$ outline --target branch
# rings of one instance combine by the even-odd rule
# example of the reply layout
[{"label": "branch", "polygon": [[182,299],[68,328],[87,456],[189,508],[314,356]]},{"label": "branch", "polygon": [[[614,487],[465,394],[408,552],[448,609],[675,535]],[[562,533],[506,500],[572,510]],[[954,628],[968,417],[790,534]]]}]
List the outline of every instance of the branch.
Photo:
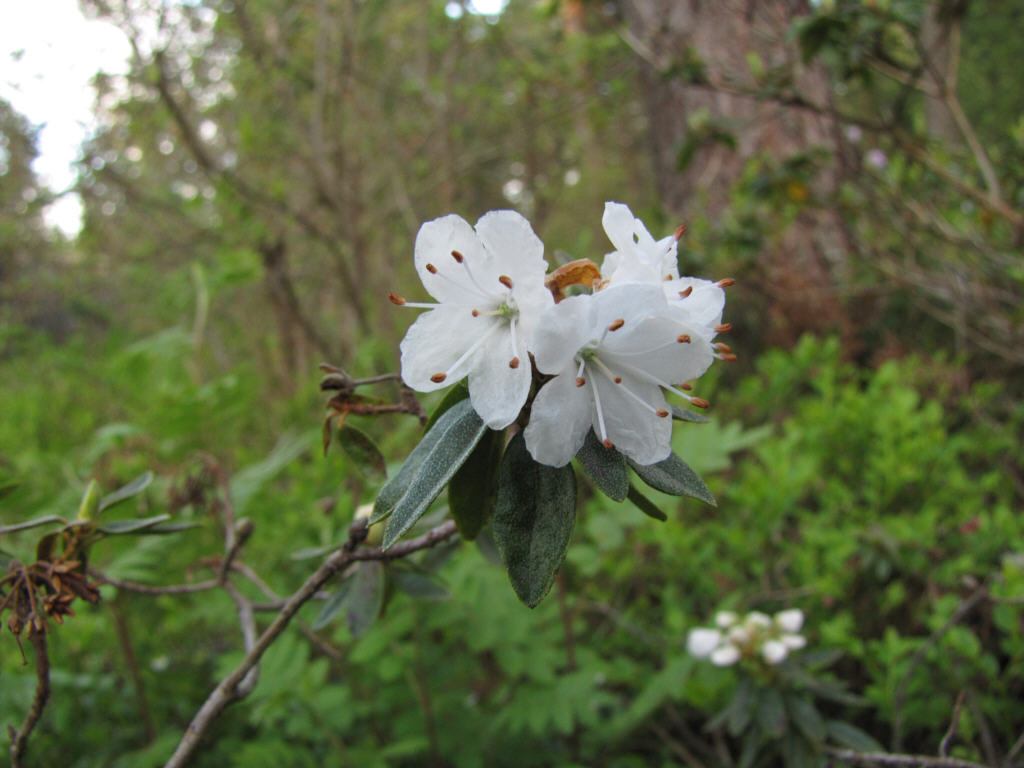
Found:
[{"label": "branch", "polygon": [[37,683],[33,702],[19,731],[15,732],[14,727],[8,726],[11,742],[10,750],[11,768],[20,768],[29,737],[42,715],[50,694],[50,684],[49,677],[50,671],[46,635],[44,631],[36,631],[31,634],[30,640],[33,646],[36,665]]},{"label": "branch", "polygon": [[238,698],[243,681],[269,647],[288,625],[300,608],[313,597],[331,576],[356,560],[393,560],[430,547],[453,536],[457,530],[454,522],[449,520],[417,538],[396,545],[387,551],[377,548],[355,549],[366,534],[365,520],[350,527],[350,538],[343,548],[328,557],[294,594],[289,597],[273,621],[258,639],[241,663],[226,677],[217,686],[202,705],[187,728],[177,748],[164,768],[181,768],[186,765],[206,732],[227,705]]},{"label": "branch", "polygon": [[859,752],[848,749],[839,749],[826,747],[825,751],[831,756],[841,760],[853,763],[871,764],[883,766],[906,766],[924,768],[989,768],[981,764],[950,757],[933,757],[918,755],[884,753],[880,752]]},{"label": "branch", "polygon": [[127,591],[150,595],[162,595],[194,593],[216,588],[221,585],[214,579],[188,584],[157,586],[122,580],[108,576],[89,567],[88,572],[90,576],[102,584],[106,584]]}]

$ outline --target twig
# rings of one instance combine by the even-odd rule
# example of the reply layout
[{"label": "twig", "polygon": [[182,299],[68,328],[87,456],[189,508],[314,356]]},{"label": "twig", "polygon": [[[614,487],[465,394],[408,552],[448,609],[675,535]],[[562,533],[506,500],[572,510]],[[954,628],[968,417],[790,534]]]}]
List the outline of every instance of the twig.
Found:
[{"label": "twig", "polygon": [[894,752],[900,752],[902,745],[902,731],[903,721],[902,706],[904,702],[911,677],[929,649],[972,610],[988,593],[987,586],[983,584],[968,597],[962,601],[947,622],[929,636],[912,657],[896,691],[893,701],[894,712],[892,726],[893,733],[892,740]]},{"label": "twig", "polygon": [[990,768],[981,764],[950,757],[932,757],[919,755],[899,754],[879,752],[859,752],[848,749],[841,749],[826,747],[825,751],[834,758],[848,762],[880,765],[885,766],[916,766],[920,768]]},{"label": "twig", "polygon": [[957,730],[961,711],[966,695],[966,690],[961,690],[957,697],[954,708],[949,727],[942,739],[939,746],[939,755],[942,757],[948,757],[949,748]]},{"label": "twig", "polygon": [[[251,652],[256,642],[256,627],[253,606],[229,580],[222,585],[236,604],[241,629],[243,637],[243,646],[246,653]],[[255,665],[246,675],[237,687],[236,698],[240,699],[248,696],[256,686],[259,678],[259,666]]]},{"label": "twig", "polygon": [[453,521],[447,521],[417,538],[397,544],[387,551],[377,548],[355,549],[366,533],[365,520],[362,526],[355,524],[350,529],[350,540],[342,549],[329,556],[295,593],[288,598],[281,610],[253,646],[241,663],[216,686],[197,712],[165,768],[181,768],[189,761],[207,730],[228,704],[237,698],[239,688],[246,676],[303,605],[310,600],[329,578],[352,562],[358,560],[393,560],[429,547],[454,535],[457,529]]},{"label": "twig", "polygon": [[34,631],[29,638],[34,650],[37,682],[33,702],[20,729],[16,733],[13,727],[8,726],[8,731],[11,739],[10,754],[12,768],[21,768],[22,761],[29,737],[42,715],[50,694],[50,665],[45,631]]},{"label": "twig", "polygon": [[1024,733],[1022,733],[1007,754],[1003,764],[1010,766],[1016,757],[1024,747]]},{"label": "twig", "polygon": [[88,572],[91,577],[103,584],[110,585],[120,589],[141,594],[154,595],[188,594],[214,589],[220,586],[216,578],[190,584],[169,585],[161,586],[144,584],[122,580],[108,576],[89,567]]}]

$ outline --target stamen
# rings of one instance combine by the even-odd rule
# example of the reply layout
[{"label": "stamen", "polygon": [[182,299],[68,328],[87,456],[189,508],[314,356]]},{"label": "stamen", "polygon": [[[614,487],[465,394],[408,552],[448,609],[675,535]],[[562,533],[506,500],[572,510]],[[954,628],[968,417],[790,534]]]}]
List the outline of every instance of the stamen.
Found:
[{"label": "stamen", "polygon": [[438,274],[438,270],[433,264],[429,263],[428,262],[425,266],[425,267],[429,273],[434,274]]},{"label": "stamen", "polygon": [[726,343],[719,342],[714,345],[716,349],[722,352],[727,354],[731,354],[732,350]]},{"label": "stamen", "polygon": [[[647,410],[661,417],[662,409],[657,409],[626,386],[621,387],[622,392],[623,391]],[[622,384],[622,378],[614,375],[605,363],[598,358],[594,358],[600,370],[607,378],[609,378],[617,384]]]},{"label": "stamen", "polygon": [[729,287],[735,284],[735,280],[732,278],[727,278],[719,280],[716,284],[720,287],[725,288]]},{"label": "stamen", "polygon": [[620,318],[614,321],[608,326],[608,330],[613,332],[623,327],[624,323],[624,319]]},{"label": "stamen", "polygon": [[430,378],[435,383],[439,383],[445,380],[449,374],[460,365],[469,357],[499,328],[504,326],[500,323],[493,323],[489,329],[482,333],[472,345],[450,366],[446,372],[436,374]]},{"label": "stamen", "polygon": [[461,264],[464,260],[463,256],[460,252],[456,250],[451,250],[451,254],[455,261]]},{"label": "stamen", "polygon": [[692,340],[690,334],[681,334],[676,339],[677,343],[690,343]]},{"label": "stamen", "polygon": [[478,317],[480,314],[479,310],[478,310],[474,308],[471,313],[473,317]]},{"label": "stamen", "polygon": [[510,290],[513,288],[513,283],[510,277],[506,275],[499,275],[498,279],[500,283]]},{"label": "stamen", "polygon": [[591,391],[593,396],[598,418],[598,424],[600,432],[600,436],[605,447],[609,449],[614,447],[610,440],[608,439],[606,427],[598,389],[592,382],[591,385]]},{"label": "stamen", "polygon": [[681,223],[672,234],[677,242],[680,241],[683,236],[687,230],[687,225]]},{"label": "stamen", "polygon": [[662,418],[665,418],[669,416],[669,411],[668,411],[664,409],[659,409],[656,411],[656,415]]},{"label": "stamen", "polygon": [[619,384],[623,383],[622,382],[622,379],[623,378],[615,376],[617,377],[614,377],[614,383]]},{"label": "stamen", "polygon": [[517,369],[520,365],[520,361],[519,357],[513,357],[509,363],[509,367],[513,369]]},{"label": "stamen", "polygon": [[575,383],[577,387],[582,387],[586,384],[586,380],[584,378],[580,377],[576,377],[575,379]]},{"label": "stamen", "polygon": [[721,354],[715,355],[717,358],[725,362],[736,362],[738,359],[737,355],[730,353],[725,353]]},{"label": "stamen", "polygon": [[714,330],[718,333],[724,333],[730,331],[733,327],[732,323],[727,322],[714,327]]},{"label": "stamen", "polygon": [[391,303],[397,306],[401,306],[405,304],[406,300],[393,291],[389,291],[388,298]]},{"label": "stamen", "polygon": [[692,389],[692,385],[684,382],[684,383],[679,384],[679,388],[687,391],[691,391]]},{"label": "stamen", "polygon": [[686,288],[686,289],[679,291],[679,298],[686,298],[692,294],[693,290],[693,286],[691,285]]},{"label": "stamen", "polygon": [[444,381],[447,377],[447,373],[436,373],[430,377],[430,380],[435,383],[440,383]]},{"label": "stamen", "polygon": [[605,437],[602,444],[606,450],[613,450],[615,446],[613,442],[606,438]]},{"label": "stamen", "polygon": [[697,407],[704,409],[708,408],[710,404],[709,402],[701,398],[694,397],[690,399],[691,404]]}]

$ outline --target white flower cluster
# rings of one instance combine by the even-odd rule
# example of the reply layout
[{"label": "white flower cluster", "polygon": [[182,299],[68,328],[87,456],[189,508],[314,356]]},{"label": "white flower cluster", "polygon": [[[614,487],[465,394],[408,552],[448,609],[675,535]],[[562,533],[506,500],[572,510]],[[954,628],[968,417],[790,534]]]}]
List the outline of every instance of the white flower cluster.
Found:
[{"label": "white flower cluster", "polygon": [[723,611],[716,614],[715,621],[717,628],[694,628],[689,634],[687,644],[688,652],[698,658],[709,658],[712,663],[718,666],[729,666],[744,658],[762,657],[768,664],[777,664],[784,660],[790,652],[805,647],[806,640],[799,632],[803,625],[804,615],[799,609],[790,609],[777,613],[772,617],[757,611],[751,612],[741,619],[737,614],[730,611]]},{"label": "white flower cluster", "polygon": [[435,391],[467,376],[471,405],[490,428],[501,429],[515,421],[526,403],[534,377],[531,362],[548,379],[536,394],[524,438],[535,461],[562,467],[578,453],[591,427],[607,448],[615,448],[641,465],[665,460],[670,452],[671,421],[666,390],[704,408],[708,403],[683,391],[717,359],[733,358],[728,346],[712,342],[716,334],[729,328],[721,324],[726,280],[718,283],[680,276],[676,259],[678,233],[656,241],[625,204],[607,203],[602,224],[616,250],[606,255],[600,274],[585,284],[592,292],[564,298],[548,288],[544,247],[527,220],[514,211],[487,212],[474,227],[453,214],[423,224],[415,242],[415,266],[425,287],[437,303],[414,303],[392,293],[389,299],[397,305],[429,309],[412,324],[400,346],[403,382],[417,391]]}]

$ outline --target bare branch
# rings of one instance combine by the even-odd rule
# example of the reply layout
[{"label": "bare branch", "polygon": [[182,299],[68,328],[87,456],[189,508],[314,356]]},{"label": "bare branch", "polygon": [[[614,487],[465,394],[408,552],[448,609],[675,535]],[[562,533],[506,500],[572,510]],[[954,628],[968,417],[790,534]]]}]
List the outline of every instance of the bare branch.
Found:
[{"label": "bare branch", "polygon": [[249,672],[254,668],[268,648],[287,626],[302,606],[311,599],[330,577],[354,561],[361,560],[393,560],[432,546],[453,536],[457,530],[454,522],[449,520],[417,538],[397,544],[387,551],[377,548],[355,549],[366,534],[365,520],[362,526],[355,524],[350,529],[350,539],[343,548],[328,557],[321,565],[287,601],[272,622],[256,641],[241,663],[226,677],[217,686],[202,705],[185,732],[177,748],[164,768],[181,768],[187,764],[207,730],[228,704],[238,697],[239,689]]},{"label": "bare branch", "polygon": [[20,729],[16,733],[13,727],[8,726],[11,742],[9,754],[12,768],[21,768],[23,758],[29,737],[40,719],[49,697],[50,691],[50,665],[45,631],[33,631],[29,639],[33,646],[36,665],[37,684],[32,704]]},{"label": "bare branch", "polygon": [[880,752],[859,752],[848,749],[839,749],[825,747],[825,751],[834,758],[857,764],[870,764],[882,766],[903,766],[925,768],[989,768],[981,764],[950,757],[932,757],[919,755],[895,754]]},{"label": "bare branch", "polygon": [[103,584],[110,585],[123,590],[141,594],[156,595],[186,594],[199,592],[217,588],[221,584],[215,579],[207,580],[190,584],[171,585],[161,586],[143,584],[114,578],[90,568],[88,572],[91,577]]}]

